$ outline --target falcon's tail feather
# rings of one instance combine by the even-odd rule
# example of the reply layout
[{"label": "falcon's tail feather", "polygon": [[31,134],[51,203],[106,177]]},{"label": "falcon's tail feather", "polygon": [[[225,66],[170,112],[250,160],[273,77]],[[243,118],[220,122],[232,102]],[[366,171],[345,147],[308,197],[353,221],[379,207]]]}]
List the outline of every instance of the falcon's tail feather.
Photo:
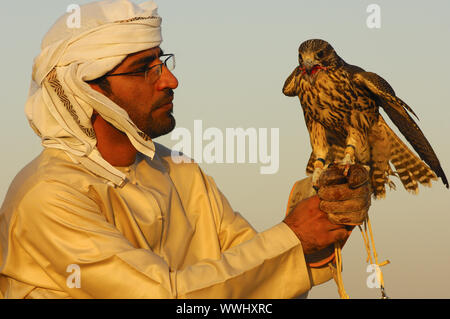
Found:
[{"label": "falcon's tail feather", "polygon": [[[406,118],[401,115],[396,108],[396,104],[387,103],[390,107],[386,106],[386,103],[382,103],[383,108],[393,122],[418,154],[418,157],[405,146],[408,151],[413,155],[417,161],[420,161],[419,157],[425,162],[424,165],[412,167],[413,163],[409,163],[408,168],[413,175],[417,176],[423,176],[420,172],[424,173],[428,170],[422,167],[426,167],[432,172],[434,176],[441,178],[444,185],[449,189],[449,183],[437,157],[433,149],[421,130],[411,117],[406,113]],[[405,103],[396,97],[395,98],[398,104],[405,108]],[[422,184],[427,184],[426,182]]]},{"label": "falcon's tail feather", "polygon": [[394,166],[399,177],[406,190],[415,194],[418,194],[418,183],[419,183],[425,186],[431,186],[431,180],[436,180],[438,179],[435,173],[416,155],[412,152],[390,128],[385,122],[383,124],[391,142],[391,156],[390,160]]},{"label": "falcon's tail feather", "polygon": [[389,176],[393,176],[397,175],[391,168],[388,163],[386,169],[385,165],[378,166],[383,163],[372,163],[371,172],[371,182],[373,194],[376,199],[380,199],[385,198],[386,194],[386,189],[385,185],[387,184],[390,189],[396,189],[396,186],[393,181],[390,180]]}]

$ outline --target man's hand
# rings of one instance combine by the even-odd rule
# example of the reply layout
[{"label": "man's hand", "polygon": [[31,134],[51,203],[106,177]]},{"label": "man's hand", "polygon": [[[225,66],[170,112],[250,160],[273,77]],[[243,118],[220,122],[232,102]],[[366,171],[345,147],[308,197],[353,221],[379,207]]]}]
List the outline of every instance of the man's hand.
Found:
[{"label": "man's hand", "polygon": [[319,207],[323,212],[327,213],[329,219],[332,223],[342,225],[342,224],[354,226],[362,224],[366,217],[371,203],[371,193],[369,179],[369,175],[366,169],[360,165],[351,165],[346,175],[345,174],[346,167],[337,165],[329,168],[319,177],[319,186],[318,195],[321,200]]},{"label": "man's hand", "polygon": [[284,222],[292,229],[299,239],[301,241],[304,254],[311,254],[326,248],[337,241],[344,241],[350,234],[345,225],[337,225],[330,222],[326,213],[320,210],[320,199],[317,195],[300,202],[289,215],[285,218]]},{"label": "man's hand", "polygon": [[284,221],[294,232],[302,243],[303,250],[306,255],[315,253],[331,246],[336,242],[340,242],[342,246],[348,238],[354,226],[348,226],[362,224],[370,204],[370,186],[368,185],[369,177],[367,171],[362,167],[358,165],[352,165],[349,170],[348,176],[345,176],[343,168],[338,166],[334,166],[324,171],[319,180],[319,189],[318,196],[314,196],[299,203],[285,219]]}]

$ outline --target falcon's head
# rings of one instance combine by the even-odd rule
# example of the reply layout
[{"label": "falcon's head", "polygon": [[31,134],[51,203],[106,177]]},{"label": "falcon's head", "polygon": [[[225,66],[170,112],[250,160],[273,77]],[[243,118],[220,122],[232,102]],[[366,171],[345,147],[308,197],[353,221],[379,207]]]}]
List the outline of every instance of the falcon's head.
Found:
[{"label": "falcon's head", "polygon": [[336,53],[333,47],[327,42],[323,40],[319,39],[313,39],[305,41],[301,44],[298,51],[299,67],[304,69],[308,75],[312,75],[322,70],[329,68],[333,68],[341,66],[343,61]]},{"label": "falcon's head", "polygon": [[287,79],[283,88],[283,93],[288,96],[297,96],[299,93],[299,87],[300,77],[304,76],[313,84],[319,72],[325,72],[341,66],[345,63],[336,53],[332,46],[326,41],[319,39],[312,39],[306,41],[301,44],[298,50],[298,55],[299,65]]}]

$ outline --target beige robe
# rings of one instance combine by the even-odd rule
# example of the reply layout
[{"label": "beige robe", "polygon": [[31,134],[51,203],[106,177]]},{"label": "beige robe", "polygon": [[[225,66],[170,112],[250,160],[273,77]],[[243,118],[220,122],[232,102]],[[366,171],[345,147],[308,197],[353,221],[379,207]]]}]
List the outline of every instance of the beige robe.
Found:
[{"label": "beige robe", "polygon": [[300,242],[293,232],[282,222],[263,232],[257,233],[240,214],[234,211],[211,177],[205,175],[196,163],[175,164],[172,160],[170,150],[156,143],[157,152],[153,162],[140,154],[132,166],[119,169],[127,175],[128,182],[121,188],[116,187],[72,161],[62,150],[46,149],[19,173],[11,185],[0,212],[0,297],[9,298],[292,298],[306,292],[313,286],[329,280],[332,276],[328,267],[314,269],[307,267]]}]

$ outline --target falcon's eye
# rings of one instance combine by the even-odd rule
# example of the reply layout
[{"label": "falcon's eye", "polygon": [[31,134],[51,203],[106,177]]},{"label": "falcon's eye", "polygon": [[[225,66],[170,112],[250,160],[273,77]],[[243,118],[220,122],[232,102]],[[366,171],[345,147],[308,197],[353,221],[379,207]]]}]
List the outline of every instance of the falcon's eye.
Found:
[{"label": "falcon's eye", "polygon": [[323,58],[324,54],[324,53],[323,49],[321,52],[320,50],[317,54],[317,56],[319,59]]}]

